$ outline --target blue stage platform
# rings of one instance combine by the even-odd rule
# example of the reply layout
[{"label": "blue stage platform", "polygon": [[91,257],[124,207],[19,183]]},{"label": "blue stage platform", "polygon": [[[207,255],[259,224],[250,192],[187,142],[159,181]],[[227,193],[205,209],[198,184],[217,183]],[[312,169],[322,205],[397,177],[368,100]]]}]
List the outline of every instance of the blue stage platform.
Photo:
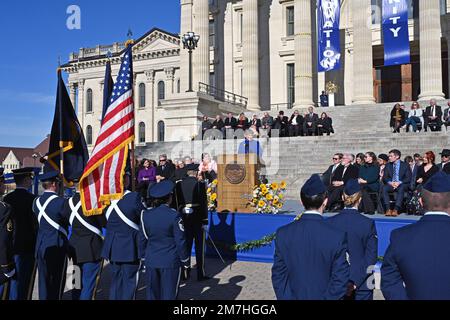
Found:
[{"label": "blue stage platform", "polygon": [[[222,254],[229,259],[244,261],[271,263],[273,262],[274,244],[247,252],[238,252],[237,254],[224,249],[223,244],[237,244],[259,239],[274,232],[280,227],[294,221],[295,215],[289,214],[280,214],[276,215],[262,214],[226,213],[220,213],[214,212],[209,214],[209,233],[213,239]],[[381,215],[367,216],[375,220],[376,227],[378,235],[378,256],[383,256],[389,243],[390,235],[391,231],[406,225],[417,222],[418,217],[401,215],[397,218],[387,218]],[[217,255],[212,247],[208,245],[206,254],[211,257],[217,257]],[[331,216],[334,214],[326,214],[325,217]]]}]

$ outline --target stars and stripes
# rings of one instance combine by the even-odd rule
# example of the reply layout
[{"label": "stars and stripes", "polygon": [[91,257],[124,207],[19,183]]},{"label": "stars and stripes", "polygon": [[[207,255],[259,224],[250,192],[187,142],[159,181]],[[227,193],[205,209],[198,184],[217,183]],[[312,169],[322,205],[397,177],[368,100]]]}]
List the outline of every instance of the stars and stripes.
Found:
[{"label": "stars and stripes", "polygon": [[80,192],[84,215],[90,215],[101,214],[105,205],[114,199],[119,199],[124,192],[123,181],[123,176],[126,164],[128,153],[128,146],[134,139],[134,114],[133,91],[132,46],[129,45],[124,54],[121,66],[114,85],[107,110],[102,121],[100,131],[90,158],[80,181]]}]

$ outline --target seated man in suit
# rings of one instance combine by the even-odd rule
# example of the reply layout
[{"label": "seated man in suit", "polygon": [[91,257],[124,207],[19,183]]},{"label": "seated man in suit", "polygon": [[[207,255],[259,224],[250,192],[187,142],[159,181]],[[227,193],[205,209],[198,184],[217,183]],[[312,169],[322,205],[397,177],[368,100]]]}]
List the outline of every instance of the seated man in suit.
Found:
[{"label": "seated man in suit", "polygon": [[[410,185],[412,173],[409,165],[400,160],[401,153],[398,149],[394,149],[389,152],[389,163],[385,167],[383,177],[384,184],[382,190],[382,195],[385,207],[385,216],[398,216],[403,204],[404,195]],[[395,208],[391,211],[389,203],[389,192],[397,193]]]},{"label": "seated man in suit", "polygon": [[165,179],[173,179],[175,176],[175,172],[176,168],[175,167],[172,163],[168,161],[166,153],[159,156],[159,164],[156,169],[156,176],[157,182],[159,182]]},{"label": "seated man in suit", "polygon": [[417,222],[392,231],[390,239],[390,244],[385,253],[381,270],[381,289],[384,296],[387,300],[450,300],[450,274],[448,270],[450,263],[450,215],[450,175],[439,172],[434,175],[424,184],[421,198],[419,199],[425,211],[424,216]]},{"label": "seated man in suit", "polygon": [[426,109],[424,117],[424,121],[425,131],[427,131],[429,126],[431,131],[441,131],[442,121],[442,111],[441,106],[436,105],[436,100],[431,98],[430,102],[430,106],[426,107]]},{"label": "seated man in suit", "polygon": [[303,135],[303,116],[299,114],[299,110],[295,110],[291,117],[289,121],[289,136],[294,137]]},{"label": "seated man in suit", "polygon": [[237,124],[237,119],[233,117],[233,115],[230,111],[227,115],[227,116],[224,121],[224,125],[222,128],[222,132],[225,138],[229,137],[228,136],[228,134],[231,138],[233,135],[233,133],[236,128]]},{"label": "seated man in suit", "polygon": [[314,109],[311,105],[308,109],[308,113],[305,115],[303,125],[303,134],[306,136],[317,135],[317,130],[316,132],[317,127],[317,123],[319,119],[319,118],[318,114],[313,112],[315,110]]},{"label": "seated man in suit", "polygon": [[327,188],[330,187],[331,183],[331,180],[334,174],[336,169],[341,165],[341,163],[343,155],[342,153],[335,153],[332,158],[333,164],[329,166],[327,170],[322,174],[322,180]]},{"label": "seated man in suit", "polygon": [[272,128],[275,130],[279,130],[278,132],[278,136],[281,137],[286,137],[288,134],[288,124],[289,120],[287,116],[284,115],[284,111],[280,111],[278,115],[274,120],[274,123]]},{"label": "seated man in suit", "polygon": [[450,149],[443,149],[441,153],[440,152],[441,158],[441,163],[439,164],[438,165],[439,170],[442,171],[447,174],[450,174]]},{"label": "seated man in suit", "polygon": [[272,269],[272,283],[277,299],[282,300],[336,300],[341,299],[346,295],[350,272],[349,264],[346,259],[347,249],[347,240],[345,232],[338,230],[326,223],[322,215],[327,202],[327,191],[318,175],[314,175],[306,181],[300,192],[301,201],[306,210],[300,219],[278,229],[276,234],[274,262]]},{"label": "seated man in suit", "polygon": [[358,179],[359,173],[359,168],[351,163],[354,161],[354,156],[346,152],[343,156],[341,164],[335,171],[334,175],[331,179],[331,184],[328,189],[329,195],[329,199],[327,207],[327,211],[339,211],[343,209],[341,204],[342,194],[345,184],[351,179]]}]

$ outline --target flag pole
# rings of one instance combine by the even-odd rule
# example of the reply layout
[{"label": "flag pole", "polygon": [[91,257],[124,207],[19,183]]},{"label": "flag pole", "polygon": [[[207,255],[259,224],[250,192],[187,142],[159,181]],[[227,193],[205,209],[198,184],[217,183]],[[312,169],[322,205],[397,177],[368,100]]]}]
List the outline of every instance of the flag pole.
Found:
[{"label": "flag pole", "polygon": [[[130,154],[131,168],[131,187],[133,192],[136,191],[135,179],[136,175],[135,160],[135,141],[134,138],[131,142]],[[127,34],[128,39],[126,42],[125,46],[128,47],[128,46],[132,46],[134,42],[132,38],[133,33],[132,32],[130,27]],[[134,99],[134,89],[135,85],[133,81],[132,82],[132,96]],[[135,119],[135,111],[133,107],[133,119]],[[134,80],[134,73],[130,76],[133,77],[133,79]]]},{"label": "flag pole", "polygon": [[59,192],[60,196],[64,196],[64,149],[62,132],[63,128],[62,119],[63,114],[62,113],[62,96],[61,89],[59,85],[59,77],[61,72],[61,68],[60,57],[58,59],[58,66],[57,70],[58,76],[58,94],[59,116],[59,136],[60,158],[60,164],[59,169],[61,177]]}]

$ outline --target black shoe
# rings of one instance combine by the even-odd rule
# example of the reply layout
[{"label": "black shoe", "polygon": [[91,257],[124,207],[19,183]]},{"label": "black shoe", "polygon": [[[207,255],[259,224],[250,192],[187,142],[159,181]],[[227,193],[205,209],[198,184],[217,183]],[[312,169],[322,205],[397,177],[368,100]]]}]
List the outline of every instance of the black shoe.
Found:
[{"label": "black shoe", "polygon": [[198,275],[197,280],[198,281],[204,281],[212,279],[213,278],[204,275],[202,276],[203,275]]}]

